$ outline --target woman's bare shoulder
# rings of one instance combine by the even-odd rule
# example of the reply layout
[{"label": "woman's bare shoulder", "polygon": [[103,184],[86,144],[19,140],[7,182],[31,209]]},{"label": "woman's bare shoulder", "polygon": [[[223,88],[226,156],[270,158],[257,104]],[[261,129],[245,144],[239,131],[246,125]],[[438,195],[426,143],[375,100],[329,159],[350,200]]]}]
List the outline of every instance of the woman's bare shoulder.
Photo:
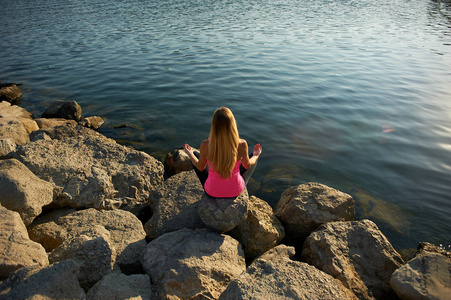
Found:
[{"label": "woman's bare shoulder", "polygon": [[248,145],[246,141],[247,140],[241,139],[240,138],[238,148],[240,149],[244,149],[246,148],[247,150]]},{"label": "woman's bare shoulder", "polygon": [[210,139],[206,139],[202,141],[200,147],[200,149],[204,150],[208,150],[209,140]]}]

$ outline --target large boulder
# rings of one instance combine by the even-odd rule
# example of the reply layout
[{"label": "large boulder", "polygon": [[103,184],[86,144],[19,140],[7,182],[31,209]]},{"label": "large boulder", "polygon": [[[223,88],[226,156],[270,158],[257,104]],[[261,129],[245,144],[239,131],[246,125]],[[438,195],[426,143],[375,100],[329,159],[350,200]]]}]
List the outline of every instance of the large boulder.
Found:
[{"label": "large boulder", "polygon": [[12,103],[14,103],[18,101],[22,97],[22,93],[20,89],[17,87],[21,85],[22,84],[8,83],[3,83],[5,84],[0,84],[0,101],[6,101]]},{"label": "large boulder", "polygon": [[11,211],[5,208],[0,205],[0,249],[2,249],[0,252],[0,280],[6,279],[14,271],[27,266],[34,266],[43,267],[49,264],[48,258],[44,248],[39,244],[30,240],[28,236],[27,230],[22,220],[17,212]]},{"label": "large boulder", "polygon": [[240,242],[246,255],[246,257],[251,258],[255,257],[263,253],[277,245],[284,237],[285,233],[283,226],[276,216],[275,216],[271,207],[268,203],[252,195],[249,199],[248,210],[246,218],[235,228],[229,234]]},{"label": "large boulder", "polygon": [[357,299],[353,293],[342,285],[340,281],[308,264],[303,262],[293,261],[286,257],[282,256],[277,257],[273,255],[265,255],[253,262],[244,273],[230,283],[219,299],[227,300],[232,299],[328,299],[332,300],[341,299]]},{"label": "large boulder", "polygon": [[77,277],[79,270],[79,266],[74,260],[66,260],[61,262],[53,264],[44,268],[39,268],[27,267],[17,271],[0,284],[0,298],[3,300],[30,299],[85,299],[85,292],[80,286]]},{"label": "large boulder", "polygon": [[19,161],[15,159],[9,159],[7,160],[0,161],[0,203],[8,209],[17,211],[26,225],[30,225],[36,217],[41,214],[43,206],[50,204],[53,200],[53,184],[50,183],[39,178],[35,175],[24,165]]},{"label": "large boulder", "polygon": [[398,296],[402,299],[449,299],[451,294],[451,253],[441,249],[438,247],[429,243],[420,243],[418,251],[415,257],[398,269],[392,274],[390,283]]},{"label": "large boulder", "polygon": [[14,157],[21,161],[35,174],[40,178],[55,184],[55,198],[53,204],[60,207],[68,206],[76,208],[85,208],[89,207],[110,209],[131,203],[135,204],[146,203],[150,192],[163,182],[163,164],[145,153],[123,146],[108,138],[92,130],[79,126],[72,126],[68,125],[39,130],[36,134],[43,132],[52,139],[39,139],[32,143],[23,145],[14,153]]},{"label": "large boulder", "polygon": [[114,267],[115,250],[110,239],[109,233],[103,226],[96,226],[84,232],[85,234],[66,240],[49,254],[49,259],[50,263],[53,263],[71,259],[77,262],[80,266],[80,272],[78,277],[81,287],[87,291],[96,283],[106,275],[112,272]]},{"label": "large boulder", "polygon": [[327,223],[321,226],[307,238],[303,246],[302,255],[306,262],[314,266],[340,280],[346,287],[350,289],[361,299],[388,299],[396,297],[390,286],[390,280],[392,273],[404,263],[402,259],[376,225],[371,220],[361,220],[363,221],[335,222]]},{"label": "large boulder", "polygon": [[148,300],[152,298],[151,285],[150,279],[148,275],[142,274],[127,275],[120,273],[110,273],[104,277],[89,290],[86,296],[86,300],[110,300],[137,299]]},{"label": "large boulder", "polygon": [[15,144],[20,146],[29,142],[30,141],[29,134],[22,122],[16,118],[6,117],[0,117],[0,136],[4,139],[10,138]]},{"label": "large boulder", "polygon": [[82,114],[82,110],[79,104],[75,101],[70,101],[58,100],[52,103],[51,103],[47,110],[43,113],[42,118],[60,118],[74,120],[78,122],[83,118]]},{"label": "large boulder", "polygon": [[150,242],[142,255],[141,260],[144,270],[150,277],[153,283],[158,287],[159,299],[211,299],[217,299],[231,281],[240,275],[246,268],[243,250],[238,242],[229,236],[203,230],[193,230],[184,228],[178,231],[165,234]]},{"label": "large boulder", "polygon": [[36,241],[46,241],[47,250],[51,251],[65,241],[70,241],[83,235],[94,236],[90,233],[94,227],[100,229],[96,232],[103,232],[102,228],[107,231],[109,247],[112,247],[112,260],[117,263],[124,273],[129,274],[143,271],[140,262],[140,254],[145,249],[147,244],[145,240],[146,235],[141,222],[136,216],[129,212],[121,210],[113,210],[109,211],[92,209],[77,211],[67,210],[57,210],[39,218],[29,227],[30,235]]},{"label": "large boulder", "polygon": [[208,227],[220,233],[228,232],[240,224],[247,216],[249,197],[247,189],[245,189],[237,198],[215,198],[210,196],[204,192],[198,204],[198,214],[203,223]]},{"label": "large boulder", "polygon": [[316,183],[308,183],[291,187],[284,191],[274,210],[276,215],[282,222],[285,228],[287,237],[292,240],[298,240],[306,237],[321,224],[334,221],[349,221],[354,219],[355,213],[355,201],[351,196],[322,184]]},{"label": "large boulder", "polygon": [[149,238],[154,239],[163,234],[185,228],[204,228],[205,226],[200,219],[197,213],[197,208],[198,202],[202,194],[203,189],[194,171],[180,173],[167,179],[163,185],[152,193],[150,197],[150,204],[153,208],[154,213],[144,226],[146,233]]}]

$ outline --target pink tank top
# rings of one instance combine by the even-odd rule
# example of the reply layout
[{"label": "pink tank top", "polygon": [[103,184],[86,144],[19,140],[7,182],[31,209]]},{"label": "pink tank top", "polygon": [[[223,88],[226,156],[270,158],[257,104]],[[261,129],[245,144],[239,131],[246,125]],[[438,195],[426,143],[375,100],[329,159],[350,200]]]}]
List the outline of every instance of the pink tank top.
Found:
[{"label": "pink tank top", "polygon": [[219,174],[212,168],[209,161],[209,174],[204,186],[206,192],[211,196],[217,198],[229,198],[236,197],[241,194],[245,187],[245,183],[243,178],[240,173],[240,167],[242,161],[238,160],[235,165],[230,178],[226,179],[221,178]]}]

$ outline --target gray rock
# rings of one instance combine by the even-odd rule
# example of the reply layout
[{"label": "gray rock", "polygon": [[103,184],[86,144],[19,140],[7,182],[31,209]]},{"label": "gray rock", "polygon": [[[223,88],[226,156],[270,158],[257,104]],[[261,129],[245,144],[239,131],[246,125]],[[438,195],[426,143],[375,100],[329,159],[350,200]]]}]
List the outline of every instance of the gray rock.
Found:
[{"label": "gray rock", "polygon": [[41,214],[43,206],[50,204],[53,200],[53,184],[50,183],[39,178],[35,175],[24,165],[19,161],[15,159],[10,159],[6,160],[0,161],[0,203],[5,207],[11,210],[17,211],[26,225],[30,225],[36,217]]},{"label": "gray rock", "polygon": [[175,231],[184,228],[204,228],[205,226],[200,219],[197,213],[197,208],[198,202],[202,194],[203,189],[194,171],[180,173],[167,179],[163,185],[152,193],[151,197],[151,202],[155,203],[154,213],[148,222],[144,226],[146,233],[149,238],[154,239],[165,233]]},{"label": "gray rock", "polygon": [[347,222],[332,222],[322,225],[307,238],[303,246],[302,255],[306,262],[320,269],[338,279],[360,299],[388,299],[396,297],[390,286],[390,278],[393,272],[403,264],[403,260],[373,222],[369,220]]},{"label": "gray rock", "polygon": [[7,117],[3,117],[5,118],[0,118],[0,136],[4,139],[8,138],[14,141],[15,144],[20,146],[30,141],[29,134],[22,122],[15,118]]},{"label": "gray rock", "polygon": [[[99,229],[96,232],[102,232],[107,231],[109,236],[109,244],[112,249],[112,260],[117,263],[124,273],[129,274],[142,271],[140,263],[140,254],[146,248],[145,233],[142,224],[138,218],[131,213],[123,210],[100,211],[95,209],[80,210],[82,211],[66,210],[59,210],[39,218],[29,228],[31,237],[36,241],[48,241],[48,250],[53,250],[52,247],[61,244],[61,240],[70,242],[73,238],[78,238],[83,235],[93,236],[91,231],[95,227]],[[96,237],[100,235],[93,235]]]},{"label": "gray rock", "polygon": [[27,267],[15,272],[6,280],[0,284],[0,298],[3,300],[30,299],[85,299],[85,292],[80,286],[77,277],[79,270],[79,265],[72,260],[67,260],[53,264],[44,268],[37,268]]},{"label": "gray rock", "polygon": [[198,205],[198,214],[203,223],[208,227],[220,233],[228,232],[240,224],[247,216],[249,196],[246,188],[237,198],[213,198],[204,192]]},{"label": "gray rock", "polygon": [[275,216],[271,207],[268,203],[252,195],[249,199],[248,211],[246,218],[236,227],[230,232],[230,235],[239,241],[243,248],[247,258],[253,258],[276,246],[284,237],[285,233],[283,226],[276,216]]},{"label": "gray rock", "polygon": [[238,242],[229,236],[203,230],[193,230],[184,228],[178,231],[165,234],[149,243],[141,258],[141,262],[145,271],[150,277],[153,283],[158,287],[159,299],[205,299],[217,299],[231,281],[245,271],[245,263],[244,254]]},{"label": "gray rock", "polygon": [[416,256],[394,272],[391,277],[390,283],[398,296],[402,299],[431,299],[442,300],[449,299],[451,294],[451,253],[443,250],[429,243],[421,243]]},{"label": "gray rock", "polygon": [[23,267],[30,266],[34,266],[43,267],[49,264],[48,258],[44,248],[39,244],[30,240],[25,226],[18,213],[9,210],[0,205],[0,249],[2,249],[0,252],[0,280],[7,278],[13,272]]},{"label": "gray rock", "polygon": [[43,114],[41,118],[60,118],[74,120],[78,122],[82,119],[82,110],[79,104],[75,101],[71,101],[57,100],[51,104]]},{"label": "gray rock", "polygon": [[321,224],[334,221],[349,221],[354,219],[355,213],[355,200],[349,195],[319,183],[308,183],[288,188],[282,195],[274,210],[276,215],[282,222],[285,228],[287,237],[293,240],[303,239]]},{"label": "gray rock", "polygon": [[1,138],[0,141],[0,159],[1,157],[5,157],[10,153],[15,151],[17,147],[14,141],[10,138]]},{"label": "gray rock", "polygon": [[12,103],[14,103],[21,99],[22,95],[22,91],[18,88],[18,84],[20,86],[21,84],[10,83],[6,83],[4,84],[0,84],[0,101],[6,101]]},{"label": "gray rock", "polygon": [[146,203],[151,190],[163,183],[163,164],[145,153],[120,145],[114,141],[92,130],[79,126],[61,126],[37,131],[47,134],[52,140],[41,139],[22,146],[14,153],[14,157],[21,161],[35,174],[40,178],[55,184],[55,194],[54,205],[62,207],[67,206],[78,208],[92,207],[97,208],[108,208],[113,200],[120,204],[129,202]]},{"label": "gray rock", "polygon": [[125,299],[148,300],[152,298],[151,285],[149,276],[144,274],[139,274],[127,276],[121,273],[110,273],[104,277],[89,290],[86,296],[87,300],[121,300]]},{"label": "gray rock", "polygon": [[256,259],[247,269],[243,274],[230,283],[219,299],[225,300],[234,299],[303,299],[328,299],[332,300],[341,299],[357,299],[354,294],[343,286],[340,281],[308,264],[287,259],[273,259],[269,260],[261,259]]},{"label": "gray rock", "polygon": [[78,277],[81,287],[87,291],[97,282],[105,276],[113,271],[114,264],[115,250],[110,239],[109,232],[103,227],[97,226],[87,231],[82,235],[73,238],[67,239],[59,246],[52,251],[49,255],[49,259],[50,263],[53,263],[71,259],[77,262],[80,266],[80,272]]}]

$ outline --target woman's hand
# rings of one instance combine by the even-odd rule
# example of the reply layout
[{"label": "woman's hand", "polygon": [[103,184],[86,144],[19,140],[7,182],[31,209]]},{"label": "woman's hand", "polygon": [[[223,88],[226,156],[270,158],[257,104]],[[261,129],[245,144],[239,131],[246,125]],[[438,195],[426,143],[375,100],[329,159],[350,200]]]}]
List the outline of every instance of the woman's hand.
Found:
[{"label": "woman's hand", "polygon": [[258,142],[258,144],[254,146],[253,156],[254,156],[258,157],[262,152],[262,147]]},{"label": "woman's hand", "polygon": [[193,151],[191,147],[191,146],[186,143],[184,145],[184,151],[191,159],[191,153],[192,155]]}]

